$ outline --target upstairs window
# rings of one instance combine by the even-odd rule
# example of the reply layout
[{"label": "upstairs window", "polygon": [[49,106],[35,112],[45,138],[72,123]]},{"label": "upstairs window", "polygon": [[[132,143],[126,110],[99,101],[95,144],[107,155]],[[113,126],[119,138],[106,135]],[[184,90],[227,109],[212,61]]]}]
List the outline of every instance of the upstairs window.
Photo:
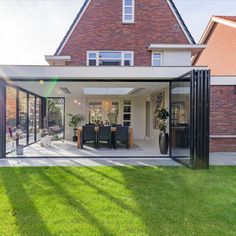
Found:
[{"label": "upstairs window", "polygon": [[153,52],[152,55],[152,66],[157,67],[163,66],[162,65],[162,53],[160,52]]},{"label": "upstairs window", "polygon": [[123,0],[123,23],[134,23],[134,16],[135,8],[134,10],[135,6],[135,0]]},{"label": "upstairs window", "polygon": [[133,52],[121,51],[88,51],[87,54],[87,65],[92,66],[133,66]]}]

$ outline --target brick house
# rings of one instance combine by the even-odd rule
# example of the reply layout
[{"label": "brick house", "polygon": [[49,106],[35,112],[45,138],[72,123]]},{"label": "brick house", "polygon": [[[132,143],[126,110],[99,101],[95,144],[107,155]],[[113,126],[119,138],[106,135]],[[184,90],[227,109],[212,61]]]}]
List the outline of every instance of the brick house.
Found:
[{"label": "brick house", "polygon": [[210,151],[215,152],[236,151],[236,97],[236,40],[236,16],[213,16],[210,21],[200,41],[201,44],[206,44],[207,48],[201,53],[196,56],[193,61],[194,65],[207,65],[211,70],[211,86],[210,119]]},{"label": "brick house", "polygon": [[[170,116],[167,122],[167,133],[169,133],[169,150],[167,155],[185,163],[193,168],[208,168],[209,162],[209,82],[210,76],[207,66],[192,66],[191,58],[204,50],[206,46],[202,44],[196,44],[175,5],[172,0],[86,0],[54,55],[44,56],[49,65],[45,66],[0,66],[0,74],[1,78],[0,93],[4,101],[9,99],[8,92],[10,86],[17,90],[16,101],[16,123],[18,127],[27,127],[19,141],[26,148],[30,145],[34,145],[34,150],[39,150],[40,128],[45,127],[44,118],[48,130],[59,130],[56,137],[65,139],[70,147],[68,150],[74,150],[73,155],[82,156],[162,156],[162,152],[158,142],[160,134],[159,128],[160,121],[156,119],[158,109],[164,108],[169,111]],[[68,113],[84,115],[85,121],[79,125],[103,123],[114,125],[112,131],[115,138],[119,126],[128,128],[128,136],[129,150],[107,151],[91,149],[91,147],[81,151],[84,135],[79,126],[77,130],[77,143],[72,143],[73,131],[68,125],[69,120]],[[5,156],[9,145],[6,141],[6,118],[0,126],[0,155]],[[51,111],[48,104],[54,103],[61,113],[59,124],[50,118]],[[0,106],[0,115],[6,116],[6,105]],[[100,129],[96,129],[96,142],[99,142]],[[27,104],[27,109],[22,111],[22,104]],[[49,153],[45,149],[37,154]],[[63,156],[72,154],[68,151]],[[60,145],[56,140],[55,144]]]}]

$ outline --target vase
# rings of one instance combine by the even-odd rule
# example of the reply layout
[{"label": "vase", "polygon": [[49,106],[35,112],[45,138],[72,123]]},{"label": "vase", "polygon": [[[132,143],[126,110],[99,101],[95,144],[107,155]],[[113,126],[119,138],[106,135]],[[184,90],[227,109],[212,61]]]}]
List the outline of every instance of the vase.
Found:
[{"label": "vase", "polygon": [[163,132],[162,131],[159,135],[159,143],[160,153],[162,154],[166,154],[168,153],[169,139],[169,135],[167,133]]}]

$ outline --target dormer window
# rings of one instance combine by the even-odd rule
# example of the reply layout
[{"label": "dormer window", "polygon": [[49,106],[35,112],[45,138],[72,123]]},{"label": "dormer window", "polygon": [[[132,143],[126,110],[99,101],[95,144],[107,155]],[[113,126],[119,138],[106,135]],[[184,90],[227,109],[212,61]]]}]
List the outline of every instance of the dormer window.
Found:
[{"label": "dormer window", "polygon": [[133,66],[134,64],[134,53],[131,51],[88,51],[87,54],[87,65],[90,66]]},{"label": "dormer window", "polygon": [[135,0],[123,0],[123,23],[131,24],[134,23],[134,15],[135,9],[134,11],[135,5]]}]

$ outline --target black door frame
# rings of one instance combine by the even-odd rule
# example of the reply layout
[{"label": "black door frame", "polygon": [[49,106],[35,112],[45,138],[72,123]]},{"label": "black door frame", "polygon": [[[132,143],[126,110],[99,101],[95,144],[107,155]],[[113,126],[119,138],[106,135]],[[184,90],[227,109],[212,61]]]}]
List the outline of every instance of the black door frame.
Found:
[{"label": "black door frame", "polygon": [[169,92],[170,100],[170,123],[169,121],[170,129],[170,158],[177,160],[172,154],[172,111],[171,113],[172,108],[171,104],[172,98],[171,92],[172,86],[172,82],[190,82],[190,165],[189,167],[193,169],[209,169],[209,142],[210,110],[210,70],[193,70],[175,79],[170,82]]}]

